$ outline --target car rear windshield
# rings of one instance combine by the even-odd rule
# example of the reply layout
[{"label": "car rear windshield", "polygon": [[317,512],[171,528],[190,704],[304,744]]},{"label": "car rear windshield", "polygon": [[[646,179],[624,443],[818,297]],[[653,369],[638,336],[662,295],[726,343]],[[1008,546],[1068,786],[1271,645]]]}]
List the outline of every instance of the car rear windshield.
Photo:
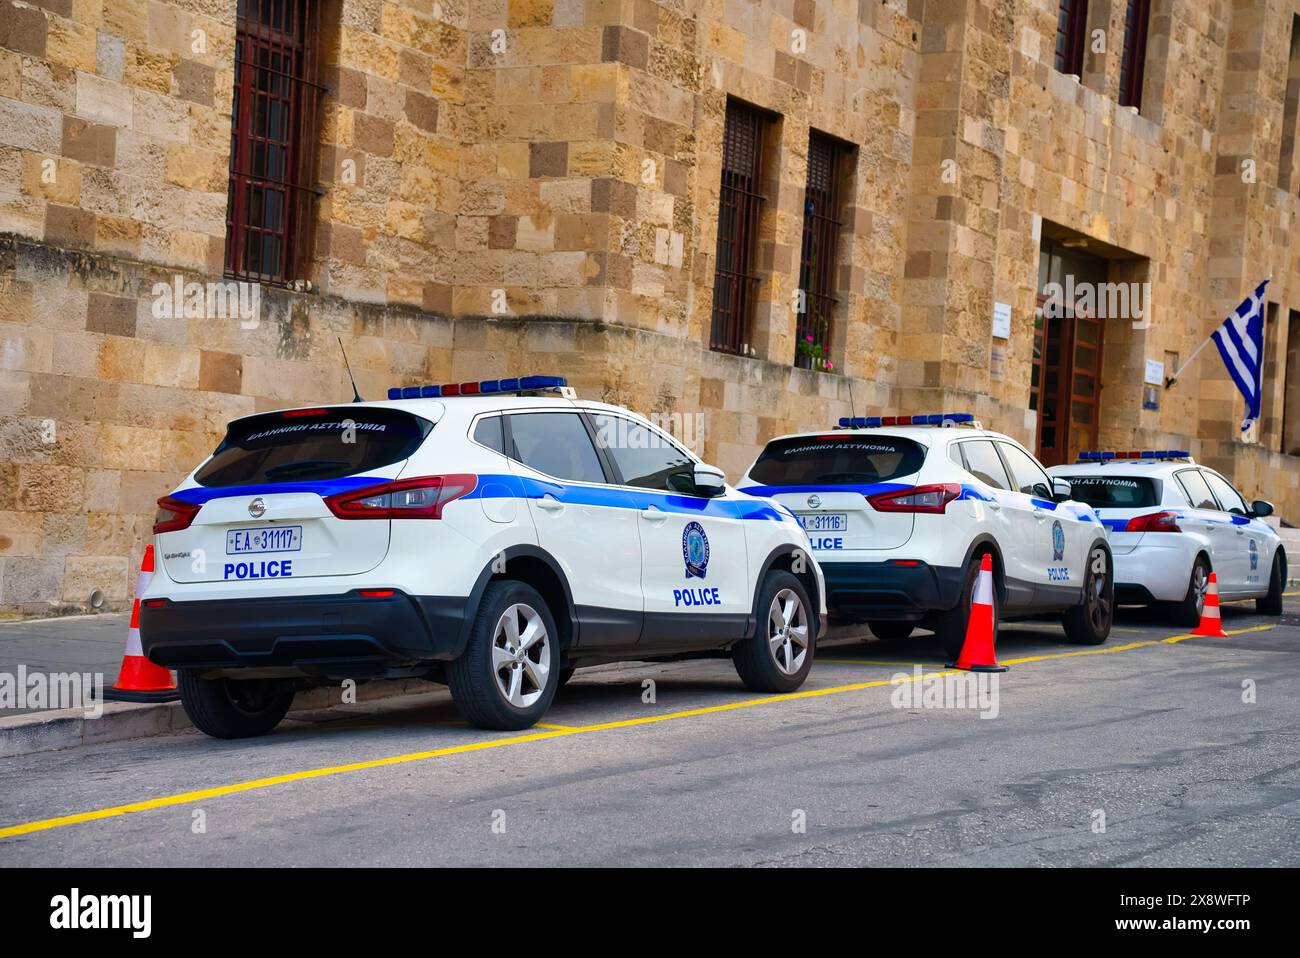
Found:
[{"label": "car rear windshield", "polygon": [[434,424],[429,421],[398,410],[362,407],[280,412],[249,417],[230,424],[225,438],[194,478],[200,485],[212,487],[328,480],[361,473],[404,460],[418,448]]},{"label": "car rear windshield", "polygon": [[770,442],[749,473],[751,479],[764,485],[850,485],[885,481],[916,473],[925,460],[925,446],[903,437],[846,435],[794,438]]},{"label": "car rear windshield", "polygon": [[1155,480],[1150,478],[1107,475],[1092,475],[1072,476],[1066,475],[1062,477],[1071,483],[1073,499],[1087,504],[1095,508],[1144,508],[1156,505],[1159,499]]}]

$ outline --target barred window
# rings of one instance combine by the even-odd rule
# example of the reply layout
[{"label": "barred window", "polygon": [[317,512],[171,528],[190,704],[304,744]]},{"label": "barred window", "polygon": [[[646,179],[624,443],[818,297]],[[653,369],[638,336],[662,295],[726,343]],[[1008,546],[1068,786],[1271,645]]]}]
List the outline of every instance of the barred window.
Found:
[{"label": "barred window", "polygon": [[314,42],[319,36],[318,4],[309,0],[238,0],[225,267],[227,275],[238,279],[283,285],[301,277],[310,244],[317,103],[321,87],[316,83]]},{"label": "barred window", "polygon": [[1145,65],[1150,9],[1150,0],[1128,0],[1125,21],[1124,41],[1121,62],[1119,102],[1120,106],[1132,106],[1140,109]]},{"label": "barred window", "polygon": [[722,153],[722,168],[710,348],[719,351],[739,354],[749,341],[750,319],[759,279],[753,271],[756,238],[763,199],[761,189],[763,134],[769,120],[762,110],[730,99],[727,104]]},{"label": "barred window", "polygon": [[823,371],[830,369],[831,323],[836,302],[837,246],[842,223],[838,218],[841,210],[840,189],[845,159],[851,150],[847,144],[813,130],[809,142],[800,269],[800,309],[797,314],[795,366]]},{"label": "barred window", "polygon": [[1086,34],[1087,0],[1058,0],[1058,31],[1055,52],[1055,67],[1060,73],[1082,75],[1083,62]]}]

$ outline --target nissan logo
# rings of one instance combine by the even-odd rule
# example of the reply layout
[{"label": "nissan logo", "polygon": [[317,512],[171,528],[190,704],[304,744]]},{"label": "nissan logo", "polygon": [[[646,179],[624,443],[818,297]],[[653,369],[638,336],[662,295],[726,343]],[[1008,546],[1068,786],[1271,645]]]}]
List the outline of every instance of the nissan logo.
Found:
[{"label": "nissan logo", "polygon": [[809,496],[807,500],[807,505],[811,508],[818,508],[821,504],[821,500],[819,496],[814,494]]},{"label": "nissan logo", "polygon": [[248,506],[248,511],[251,517],[255,518],[259,518],[263,516],[266,510],[266,506],[264,500],[260,497],[252,500]]}]

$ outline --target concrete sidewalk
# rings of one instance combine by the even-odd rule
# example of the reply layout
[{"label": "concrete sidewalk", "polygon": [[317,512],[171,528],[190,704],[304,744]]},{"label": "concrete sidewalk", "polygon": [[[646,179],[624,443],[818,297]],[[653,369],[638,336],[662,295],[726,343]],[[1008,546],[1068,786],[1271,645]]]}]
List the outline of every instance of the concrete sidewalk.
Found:
[{"label": "concrete sidewalk", "polygon": [[[102,614],[0,623],[0,672],[16,676],[19,665],[25,666],[28,672],[78,672],[103,673],[105,687],[111,686],[117,678],[126,644],[129,619],[127,614]],[[25,714],[32,709],[5,709],[1,715],[10,716]]]}]

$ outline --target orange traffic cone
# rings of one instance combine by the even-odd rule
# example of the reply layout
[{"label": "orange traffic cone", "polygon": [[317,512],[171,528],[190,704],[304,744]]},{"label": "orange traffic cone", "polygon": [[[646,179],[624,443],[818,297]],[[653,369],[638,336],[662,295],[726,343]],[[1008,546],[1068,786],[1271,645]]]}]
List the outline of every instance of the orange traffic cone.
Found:
[{"label": "orange traffic cone", "polygon": [[1216,573],[1211,571],[1199,626],[1191,634],[1199,636],[1212,637],[1228,637],[1222,626]]},{"label": "orange traffic cone", "polygon": [[104,691],[104,700],[152,703],[176,701],[179,696],[169,670],[148,661],[143,654],[139,630],[140,598],[154,574],[154,550],[151,543],[146,549],[138,579],[129,627],[126,650],[116,684]]},{"label": "orange traffic cone", "polygon": [[976,672],[1008,672],[1008,667],[997,664],[994,649],[994,633],[993,582],[991,556],[986,552],[982,558],[979,573],[975,584],[968,627],[961,652],[955,663],[951,663],[947,667]]}]

